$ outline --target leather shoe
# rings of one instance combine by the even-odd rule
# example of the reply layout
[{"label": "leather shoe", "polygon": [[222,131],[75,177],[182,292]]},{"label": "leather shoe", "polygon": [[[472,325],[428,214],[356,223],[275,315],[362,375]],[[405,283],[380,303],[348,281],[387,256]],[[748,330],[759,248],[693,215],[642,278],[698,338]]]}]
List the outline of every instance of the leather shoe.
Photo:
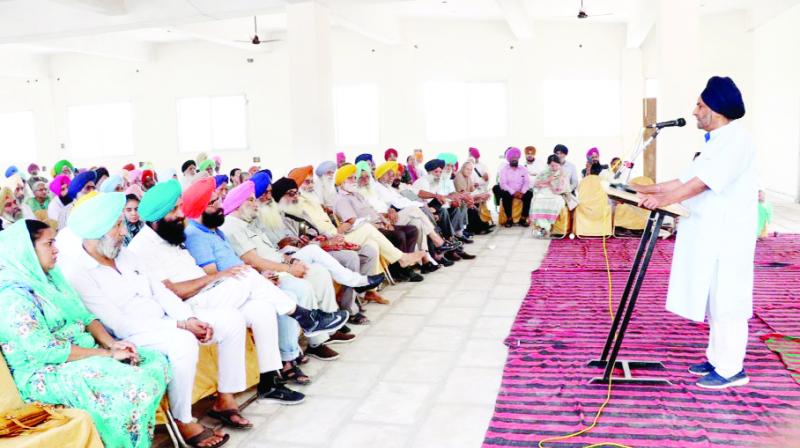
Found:
[{"label": "leather shoe", "polygon": [[377,303],[379,304],[386,305],[391,303],[390,301],[384,298],[374,291],[367,291],[363,299],[367,302]]},{"label": "leather shoe", "polygon": [[383,273],[374,275],[368,276],[368,283],[365,285],[353,288],[357,293],[360,293],[377,288],[384,281],[385,277]]},{"label": "leather shoe", "polygon": [[471,254],[469,254],[461,250],[456,252],[461,259],[467,260],[471,260],[476,258],[476,256]]}]

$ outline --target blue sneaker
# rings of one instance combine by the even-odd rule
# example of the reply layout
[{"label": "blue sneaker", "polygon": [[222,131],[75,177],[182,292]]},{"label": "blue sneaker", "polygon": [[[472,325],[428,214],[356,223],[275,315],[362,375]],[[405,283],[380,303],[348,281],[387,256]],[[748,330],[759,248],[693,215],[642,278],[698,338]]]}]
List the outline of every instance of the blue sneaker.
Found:
[{"label": "blue sneaker", "polygon": [[714,371],[701,378],[696,384],[700,387],[711,389],[723,389],[729,387],[745,385],[749,383],[749,377],[745,374],[744,369],[732,377],[726,379]]},{"label": "blue sneaker", "polygon": [[693,374],[696,375],[704,376],[714,371],[715,370],[714,366],[710,363],[706,361],[702,363],[693,365],[689,367],[688,371]]}]

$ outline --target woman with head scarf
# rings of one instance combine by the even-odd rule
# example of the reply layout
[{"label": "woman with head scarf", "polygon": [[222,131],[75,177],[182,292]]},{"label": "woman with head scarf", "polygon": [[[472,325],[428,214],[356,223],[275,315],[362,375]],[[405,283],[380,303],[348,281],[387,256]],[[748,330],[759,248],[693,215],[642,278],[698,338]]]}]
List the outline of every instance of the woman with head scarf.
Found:
[{"label": "woman with head scarf", "polygon": [[114,447],[147,447],[151,445],[155,421],[155,413],[170,377],[168,364],[164,355],[112,338],[98,319],[85,308],[80,298],[55,265],[58,251],[54,245],[55,231],[40,221],[27,220],[18,222],[0,234],[0,305],[4,311],[0,315],[0,344],[18,390],[24,400],[71,407],[84,410],[91,416],[105,446]]},{"label": "woman with head scarf", "polygon": [[535,198],[532,206],[530,218],[534,225],[535,232],[539,237],[548,238],[553,225],[557,220],[566,203],[564,195],[570,192],[569,179],[563,168],[557,155],[553,154],[548,157],[546,169],[539,174],[534,184]]},{"label": "woman with head scarf", "polygon": [[401,176],[401,182],[410,185],[414,183],[419,177],[416,167],[417,167],[417,162],[416,157],[412,155],[407,157],[407,161],[406,168]]},{"label": "woman with head scarf", "polygon": [[123,216],[127,231],[126,235],[123,238],[123,243],[126,247],[130,242],[139,232],[142,228],[144,224],[140,218],[138,210],[141,198],[133,194],[126,194],[126,202],[123,211]]}]

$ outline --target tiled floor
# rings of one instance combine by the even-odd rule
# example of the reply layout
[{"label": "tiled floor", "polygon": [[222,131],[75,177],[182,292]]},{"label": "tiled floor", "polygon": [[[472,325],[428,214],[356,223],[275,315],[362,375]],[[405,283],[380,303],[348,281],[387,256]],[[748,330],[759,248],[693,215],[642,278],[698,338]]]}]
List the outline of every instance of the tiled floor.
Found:
[{"label": "tiled floor", "polygon": [[[343,354],[339,360],[331,362],[312,361],[303,369],[315,379],[309,387],[296,387],[308,395],[307,402],[298,406],[288,407],[254,402],[243,414],[254,422],[255,428],[247,432],[230,431],[233,437],[227,446],[255,448],[313,447],[382,448],[408,447],[467,448],[480,446],[493,409],[506,355],[503,342],[529,283],[529,273],[539,265],[547,250],[548,242],[532,239],[528,230],[514,228],[500,230],[492,235],[478,238],[468,249],[480,257],[475,260],[462,262],[433,274],[420,284],[403,283],[386,289],[383,294],[393,302],[390,306],[370,305],[367,312],[374,323],[364,327],[353,327],[360,337],[351,344],[332,346]],[[775,217],[771,230],[781,232],[800,232],[800,204],[774,203]]]},{"label": "tiled floor", "polygon": [[528,287],[530,271],[536,267],[546,252],[547,242],[536,240],[521,228],[511,228],[478,238],[467,250],[479,256],[476,260],[462,262],[429,275],[423,283],[403,283],[385,289],[383,295],[392,300],[391,306],[369,305],[367,312],[373,322],[370,326],[352,327],[360,336],[351,344],[331,346],[343,355],[334,362],[311,361],[304,369],[315,380],[307,387],[292,386],[308,394],[305,404],[290,407],[254,402],[243,414],[254,422],[255,428],[246,432],[230,431],[233,437],[227,446],[244,447],[324,447],[373,448],[412,447],[479,447],[493,409],[506,355],[503,341]]}]

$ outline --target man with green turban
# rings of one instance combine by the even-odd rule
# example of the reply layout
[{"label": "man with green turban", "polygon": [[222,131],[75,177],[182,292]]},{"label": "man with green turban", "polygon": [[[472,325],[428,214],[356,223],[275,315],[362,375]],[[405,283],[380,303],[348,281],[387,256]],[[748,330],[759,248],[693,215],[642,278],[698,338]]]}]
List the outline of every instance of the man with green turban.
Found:
[{"label": "man with green turban", "polygon": [[73,174],[73,170],[74,168],[72,164],[67,159],[63,159],[55,163],[52,173],[54,177],[61,174],[65,174],[71,178]]},{"label": "man with green turban", "polygon": [[72,238],[59,236],[58,240],[66,243],[59,264],[63,267],[65,276],[79,294],[87,308],[100,319],[115,337],[166,354],[174,376],[167,389],[171,409],[181,433],[190,446],[203,442],[214,444],[227,440],[230,436],[218,431],[213,431],[193,421],[191,406],[199,343],[216,343],[219,369],[217,398],[209,415],[221,416],[230,426],[245,428],[252,425],[240,415],[234,394],[246,388],[245,363],[245,320],[239,311],[231,309],[196,310],[179,298],[162,283],[151,278],[135,254],[123,246],[123,239],[127,231],[121,216],[125,201],[124,193],[100,193],[74,208],[68,220],[67,234],[73,234]]}]

